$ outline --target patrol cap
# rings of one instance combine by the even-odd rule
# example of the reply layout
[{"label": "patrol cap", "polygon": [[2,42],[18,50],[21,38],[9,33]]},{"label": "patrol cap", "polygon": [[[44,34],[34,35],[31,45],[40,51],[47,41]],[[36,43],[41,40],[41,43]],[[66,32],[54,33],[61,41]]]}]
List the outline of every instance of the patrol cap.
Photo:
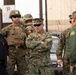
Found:
[{"label": "patrol cap", "polygon": [[76,12],[75,10],[72,14],[72,18],[76,19]]},{"label": "patrol cap", "polygon": [[31,20],[33,19],[32,15],[30,14],[25,14],[23,17],[24,21]]},{"label": "patrol cap", "polygon": [[14,16],[21,17],[21,15],[19,11],[17,10],[12,10],[10,13],[9,18],[13,17]]},{"label": "patrol cap", "polygon": [[33,25],[36,25],[43,24],[43,19],[41,18],[36,18],[32,20]]}]

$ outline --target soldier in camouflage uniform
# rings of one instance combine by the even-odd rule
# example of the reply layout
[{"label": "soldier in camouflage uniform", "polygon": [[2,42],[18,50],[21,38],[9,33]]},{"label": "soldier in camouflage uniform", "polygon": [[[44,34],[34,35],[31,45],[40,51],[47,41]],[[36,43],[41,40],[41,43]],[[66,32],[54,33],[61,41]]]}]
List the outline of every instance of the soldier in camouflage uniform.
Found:
[{"label": "soldier in camouflage uniform", "polygon": [[33,21],[33,27],[34,25],[35,32],[31,33],[33,34],[28,35],[27,39],[26,40],[26,46],[31,49],[30,50],[29,54],[30,52],[29,65],[29,74],[32,75],[53,75],[53,69],[52,71],[50,64],[51,66],[50,57],[50,49],[52,45],[52,39],[51,35],[47,32],[45,32],[43,28],[44,24],[43,23],[43,19],[39,18],[37,18],[33,19],[32,23]]},{"label": "soldier in camouflage uniform", "polygon": [[[31,14],[25,14],[23,18],[24,20],[24,30],[26,34],[27,38],[28,36],[28,35],[34,32],[34,30],[32,24],[32,20],[33,18]],[[26,58],[28,64],[29,62],[29,50],[31,49],[27,48],[27,53]],[[28,67],[29,69],[29,63],[27,69],[27,74],[29,74],[28,71],[29,73]]]},{"label": "soldier in camouflage uniform", "polygon": [[26,68],[27,64],[25,58],[26,53],[25,44],[26,34],[24,33],[22,25],[20,25],[19,21],[21,16],[20,12],[17,10],[13,10],[10,12],[10,16],[9,17],[11,18],[12,22],[13,23],[3,28],[0,33],[1,34],[5,37],[8,43],[9,47],[9,61],[7,66],[9,74],[10,75],[14,75],[15,63],[17,66],[18,75],[26,75]]},{"label": "soldier in camouflage uniform", "polygon": [[[62,62],[63,64],[63,75],[68,75],[69,71],[69,65],[70,65],[68,57],[66,57],[66,40],[67,36],[69,33],[72,27],[71,25],[71,27],[67,29],[61,33],[60,39],[57,50],[56,49],[56,53],[58,61],[59,66]],[[69,23],[70,22],[71,24],[71,15],[69,15],[70,19]],[[64,52],[64,55],[62,59],[62,56],[63,52]],[[64,51],[63,51],[63,50],[64,50]]]},{"label": "soldier in camouflage uniform", "polygon": [[68,35],[67,33],[66,44],[66,52],[68,59],[69,57],[70,69],[70,74],[68,75],[76,75],[76,12],[75,10],[72,14],[72,18],[71,23],[72,21],[72,27],[69,33]]},{"label": "soldier in camouflage uniform", "polygon": [[25,14],[23,18],[24,20],[24,24],[25,30],[24,28],[26,35],[27,33],[27,37],[30,33],[33,33],[34,29],[32,25],[32,22],[33,18],[31,14]]}]

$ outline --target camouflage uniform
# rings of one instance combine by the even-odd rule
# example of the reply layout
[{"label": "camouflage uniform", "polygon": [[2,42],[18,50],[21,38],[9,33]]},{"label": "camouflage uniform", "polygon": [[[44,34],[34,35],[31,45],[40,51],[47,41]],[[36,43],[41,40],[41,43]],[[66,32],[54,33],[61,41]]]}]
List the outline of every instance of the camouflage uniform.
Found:
[{"label": "camouflage uniform", "polygon": [[[69,64],[70,66],[68,58],[66,56],[66,48],[65,50],[66,46],[66,40],[67,34],[69,34],[71,28],[69,28],[67,29],[63,32],[61,34],[60,39],[57,50],[56,51],[57,59],[59,60],[63,60],[63,75],[68,75],[69,71]],[[62,59],[62,57],[63,51],[64,49],[64,55]]]},{"label": "camouflage uniform", "polygon": [[[33,18],[31,14],[26,14],[23,16],[24,24],[24,31],[26,34],[26,38],[27,38],[29,34],[33,33],[34,30],[32,26],[32,20]],[[31,49],[27,48],[27,53],[26,57],[28,64],[27,70],[27,74],[29,74],[29,69],[28,71],[29,65],[29,50]]]},{"label": "camouflage uniform", "polygon": [[[12,22],[13,23],[9,25],[2,29],[0,33],[5,37],[8,43],[9,47],[9,58],[10,58],[8,62],[7,68],[9,73],[9,75],[14,75],[15,63],[17,66],[18,75],[26,75],[26,68],[27,64],[25,58],[26,53],[25,44],[26,34],[23,32],[22,25],[16,24]],[[11,18],[16,18],[16,17],[20,18],[21,16],[18,10],[12,10],[10,14],[10,18],[13,19]]]},{"label": "camouflage uniform", "polygon": [[23,18],[24,20],[25,34],[26,32],[27,36],[34,31],[34,29],[32,25],[32,22],[33,18],[31,14],[25,14]]},{"label": "camouflage uniform", "polygon": [[66,52],[68,59],[69,57],[70,67],[70,75],[76,75],[76,12],[75,10],[72,14],[72,24],[73,26],[70,31],[68,35],[67,34],[66,43]]},{"label": "camouflage uniform", "polygon": [[[40,35],[42,35],[42,37],[38,36],[39,35],[35,32],[33,33],[27,36],[29,37],[26,39],[26,44],[29,49],[30,47],[30,52],[29,65],[29,74],[32,75],[53,75],[53,72],[50,66],[51,62],[50,61],[50,50],[52,43],[52,39],[51,35],[47,32],[44,32]],[[33,19],[33,21],[36,21],[36,25],[37,23],[42,24],[42,19],[38,19],[40,18],[36,19]]]}]

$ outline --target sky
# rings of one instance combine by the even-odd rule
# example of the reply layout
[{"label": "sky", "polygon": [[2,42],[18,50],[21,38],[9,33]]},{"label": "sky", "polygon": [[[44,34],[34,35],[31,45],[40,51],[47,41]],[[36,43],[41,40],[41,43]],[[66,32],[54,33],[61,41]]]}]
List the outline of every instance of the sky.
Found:
[{"label": "sky", "polygon": [[[30,13],[28,14],[32,14],[34,18],[37,17],[39,17],[39,0],[21,0],[23,1],[19,0],[15,0],[15,9],[18,9],[23,17],[24,15]],[[3,8],[3,1],[5,0],[0,0],[0,8]],[[44,9],[43,11],[45,11]],[[44,1],[45,0],[43,0],[43,1]]]}]

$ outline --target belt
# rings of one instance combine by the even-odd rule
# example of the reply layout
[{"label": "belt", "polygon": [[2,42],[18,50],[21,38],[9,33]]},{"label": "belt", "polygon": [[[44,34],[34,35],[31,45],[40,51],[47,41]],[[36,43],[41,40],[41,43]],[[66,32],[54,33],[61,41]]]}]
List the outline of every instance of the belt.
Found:
[{"label": "belt", "polygon": [[20,49],[25,47],[21,46],[16,45],[18,46],[10,45],[8,46],[11,48]]}]

